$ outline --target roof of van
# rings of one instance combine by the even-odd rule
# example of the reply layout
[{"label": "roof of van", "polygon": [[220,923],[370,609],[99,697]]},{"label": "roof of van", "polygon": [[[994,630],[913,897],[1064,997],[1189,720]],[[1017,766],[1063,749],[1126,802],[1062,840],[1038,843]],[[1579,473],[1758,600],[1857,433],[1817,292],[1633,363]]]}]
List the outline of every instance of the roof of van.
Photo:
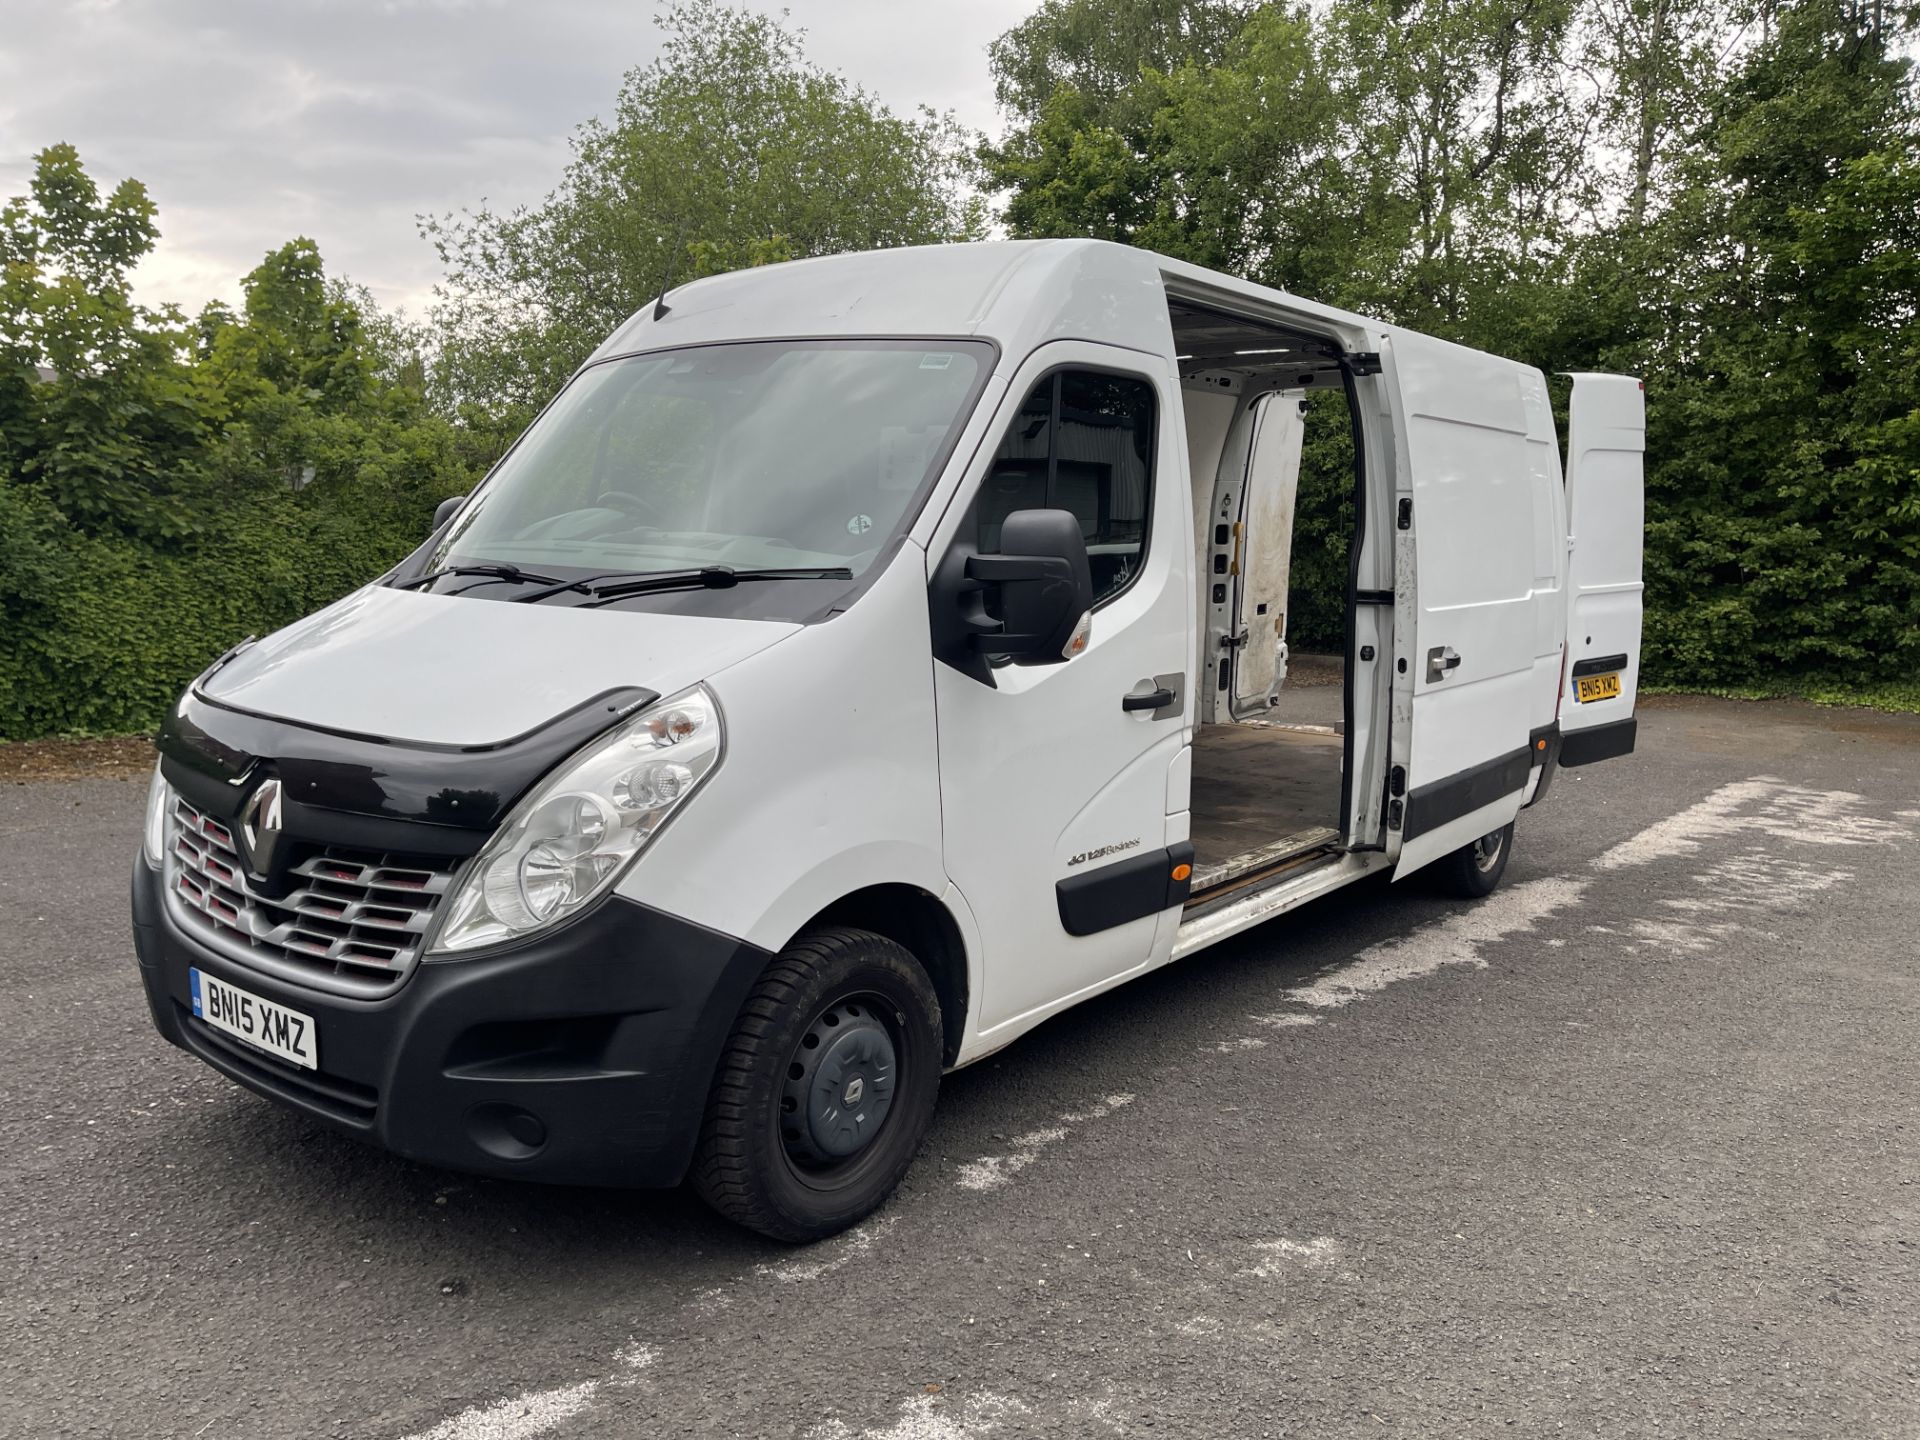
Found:
[{"label": "roof of van", "polygon": [[1270,309],[1276,318],[1317,320],[1353,343],[1394,327],[1141,249],[1087,238],[963,243],[847,253],[735,271],[685,284],[669,293],[667,314],[655,321],[651,303],[636,313],[595,352],[594,359],[669,346],[771,337],[902,336],[982,337],[1016,358],[1051,339],[1088,339],[1170,356],[1173,338],[1166,305],[1170,292],[1204,305],[1209,299],[1253,316]]}]

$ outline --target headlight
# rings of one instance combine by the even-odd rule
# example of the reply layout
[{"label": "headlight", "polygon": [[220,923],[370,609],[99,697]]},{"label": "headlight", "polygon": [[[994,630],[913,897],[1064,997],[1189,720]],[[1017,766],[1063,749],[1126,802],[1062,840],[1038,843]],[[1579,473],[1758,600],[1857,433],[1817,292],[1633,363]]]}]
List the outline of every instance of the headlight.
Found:
[{"label": "headlight", "polygon": [[467,870],[443,910],[445,917],[430,953],[456,952],[513,940],[572,916],[615,882],[669,817],[695,791],[721,758],[723,730],[719,707],[703,685],[652,705],[578,754],[530,791]]},{"label": "headlight", "polygon": [[149,864],[158,867],[161,863],[166,844],[166,830],[172,795],[171,789],[163,779],[159,763],[156,763],[148,791],[143,842],[144,855]]}]

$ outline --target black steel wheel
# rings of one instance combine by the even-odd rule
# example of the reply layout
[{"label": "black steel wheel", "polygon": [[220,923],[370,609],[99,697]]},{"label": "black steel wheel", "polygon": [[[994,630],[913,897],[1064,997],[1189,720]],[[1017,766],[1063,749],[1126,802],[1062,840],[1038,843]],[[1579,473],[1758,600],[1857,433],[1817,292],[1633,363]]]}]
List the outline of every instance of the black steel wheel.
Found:
[{"label": "black steel wheel", "polygon": [[741,1009],[713,1085],[691,1176],[698,1194],[726,1218],[773,1238],[796,1242],[820,1239],[853,1225],[881,1204],[908,1169],[931,1121],[942,1065],[940,1006],[925,971],[904,947],[875,933],[839,928],[812,931],[792,944],[771,964]]},{"label": "black steel wheel", "polygon": [[1481,898],[1491,893],[1501,881],[1512,849],[1515,825],[1510,821],[1506,826],[1479,838],[1440,860],[1431,867],[1434,880],[1444,892],[1460,898]]}]

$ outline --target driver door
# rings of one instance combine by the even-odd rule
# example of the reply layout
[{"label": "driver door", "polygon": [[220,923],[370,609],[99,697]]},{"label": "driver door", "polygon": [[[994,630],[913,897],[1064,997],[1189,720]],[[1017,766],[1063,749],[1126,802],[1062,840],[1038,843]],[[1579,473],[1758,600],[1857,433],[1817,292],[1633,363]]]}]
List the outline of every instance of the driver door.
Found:
[{"label": "driver door", "polygon": [[1176,390],[1141,353],[1060,341],[1037,350],[1007,389],[987,441],[934,537],[929,571],[956,545],[994,553],[1006,515],[1024,509],[1065,509],[1079,520],[1095,584],[1091,636],[1084,650],[1062,663],[960,667],[934,661],[946,867],[979,925],[985,981],[974,1007],[982,1033],[1034,1017],[1151,963],[1160,916],[1185,898],[1171,877],[1186,835],[1184,786],[1169,817],[1170,776],[1185,749],[1191,636],[1188,517]]}]

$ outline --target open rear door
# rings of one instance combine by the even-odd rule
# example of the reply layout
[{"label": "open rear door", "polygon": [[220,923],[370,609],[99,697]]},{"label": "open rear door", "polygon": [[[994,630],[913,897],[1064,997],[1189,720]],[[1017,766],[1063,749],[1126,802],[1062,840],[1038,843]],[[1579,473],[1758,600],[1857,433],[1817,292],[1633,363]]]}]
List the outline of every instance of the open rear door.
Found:
[{"label": "open rear door", "polygon": [[1528,698],[1535,649],[1533,496],[1521,373],[1513,363],[1411,332],[1395,332],[1382,357],[1398,393],[1396,538],[1398,585],[1414,589],[1412,636],[1396,640],[1397,659],[1410,683],[1410,727],[1392,793],[1404,792],[1396,879],[1504,826],[1517,815],[1531,771]]},{"label": "open rear door", "polygon": [[1642,382],[1629,376],[1575,373],[1569,415],[1569,460],[1567,478],[1570,543],[1568,578],[1568,649],[1560,708],[1561,765],[1579,765],[1632,752],[1635,740],[1634,712],[1642,628],[1645,414]]},{"label": "open rear door", "polygon": [[1254,427],[1241,496],[1240,544],[1233,589],[1236,626],[1232,654],[1231,716],[1238,721],[1266,714],[1284,677],[1282,665],[1289,586],[1291,548],[1304,433],[1299,392],[1269,394],[1254,401],[1252,419]]}]

